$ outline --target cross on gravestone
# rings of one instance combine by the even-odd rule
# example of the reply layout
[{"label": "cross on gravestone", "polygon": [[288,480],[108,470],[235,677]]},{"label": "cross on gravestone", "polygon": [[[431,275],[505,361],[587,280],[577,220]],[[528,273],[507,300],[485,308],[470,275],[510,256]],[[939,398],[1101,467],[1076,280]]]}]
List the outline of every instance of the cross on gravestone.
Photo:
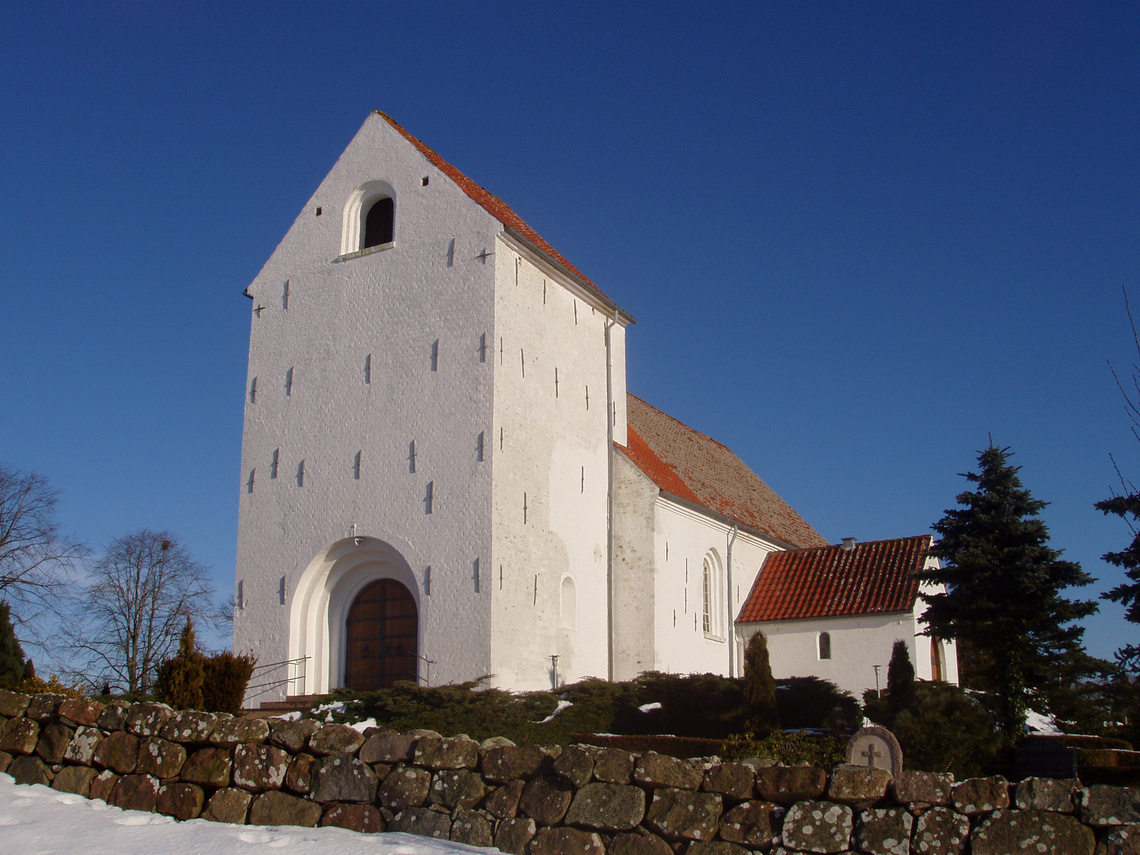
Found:
[{"label": "cross on gravestone", "polygon": [[867,726],[854,733],[848,743],[846,752],[848,764],[886,769],[896,778],[903,770],[903,754],[898,741],[890,731],[880,726]]}]

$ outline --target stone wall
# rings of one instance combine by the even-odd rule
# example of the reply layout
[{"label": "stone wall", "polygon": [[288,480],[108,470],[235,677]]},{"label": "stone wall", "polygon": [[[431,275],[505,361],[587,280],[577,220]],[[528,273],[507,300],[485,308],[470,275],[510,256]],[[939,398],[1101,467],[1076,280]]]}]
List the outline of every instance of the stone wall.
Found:
[{"label": "stone wall", "polygon": [[21,783],[38,783],[131,809],[160,812],[177,818],[256,824],[335,825],[365,832],[402,831],[529,855],[568,853],[631,855],[731,855],[735,853],[824,853],[1005,855],[1018,852],[1113,855],[1140,852],[1140,793],[1128,788],[1082,785],[1076,780],[1031,779],[1012,785],[1000,777],[954,782],[950,775],[906,771],[896,781],[884,770],[842,765],[830,771],[752,762],[680,761],[666,756],[576,745],[564,749],[514,745],[500,738],[479,743],[465,737],[445,738],[427,731],[398,734],[374,728],[362,733],[342,725],[177,711],[155,703],[124,704],[0,691],[0,768]]}]

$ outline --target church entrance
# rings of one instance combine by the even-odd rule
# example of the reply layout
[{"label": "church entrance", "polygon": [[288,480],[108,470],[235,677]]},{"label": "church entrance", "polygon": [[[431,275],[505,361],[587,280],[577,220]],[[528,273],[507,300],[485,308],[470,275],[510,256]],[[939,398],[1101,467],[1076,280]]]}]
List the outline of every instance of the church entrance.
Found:
[{"label": "church entrance", "polygon": [[418,617],[416,603],[408,589],[397,581],[386,579],[369,583],[357,596],[350,607],[347,619],[347,646],[344,684],[346,688],[361,691],[372,691],[391,686],[396,680],[416,681]]}]

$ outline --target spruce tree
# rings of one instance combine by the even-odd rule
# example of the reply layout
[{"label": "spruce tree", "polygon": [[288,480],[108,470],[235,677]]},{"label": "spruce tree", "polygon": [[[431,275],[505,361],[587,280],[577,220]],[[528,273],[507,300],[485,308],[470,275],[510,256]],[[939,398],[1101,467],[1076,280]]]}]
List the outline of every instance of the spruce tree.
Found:
[{"label": "spruce tree", "polygon": [[16,635],[10,619],[10,608],[7,602],[0,601],[0,689],[14,689],[24,680],[25,664],[25,657]]},{"label": "spruce tree", "polygon": [[945,592],[920,592],[928,607],[924,617],[929,635],[958,641],[973,654],[961,669],[964,685],[988,691],[999,727],[1011,740],[1023,734],[1026,709],[1030,705],[1052,711],[1071,690],[1074,679],[1088,658],[1080,644],[1084,629],[1074,622],[1097,611],[1095,602],[1069,600],[1061,595],[1065,588],[1088,585],[1094,580],[1075,563],[1061,559],[1059,551],[1049,547],[1048,529],[1038,515],[1047,503],[1033,498],[1018,477],[1019,468],[1008,463],[1011,451],[991,444],[978,455],[979,472],[963,476],[977,487],[956,497],[959,507],[947,510],[944,517],[932,527],[941,537],[930,553],[941,560],[942,568],[915,574],[923,581],[945,586]]},{"label": "spruce tree", "polygon": [[893,727],[895,721],[901,712],[914,706],[917,700],[914,666],[911,662],[906,642],[901,639],[894,642],[888,667],[887,686],[887,704],[886,713],[889,727]]},{"label": "spruce tree", "polygon": [[776,692],[776,684],[772,673],[766,639],[762,632],[757,631],[748,642],[744,657],[746,726],[755,738],[763,738],[779,728],[779,721]]},{"label": "spruce tree", "polygon": [[158,669],[155,685],[155,695],[162,701],[178,709],[203,709],[203,690],[205,678],[205,659],[197,648],[196,639],[191,618],[187,615],[185,627],[180,637],[178,654],[161,664]]},{"label": "spruce tree", "polygon": [[[1128,580],[1102,595],[1108,599],[1125,605],[1125,619],[1133,623],[1140,623],[1140,524],[1140,494],[1133,488],[1126,495],[1116,496],[1096,503],[1095,507],[1106,514],[1113,514],[1125,520],[1133,533],[1132,541],[1123,551],[1105,553],[1103,559],[1112,565],[1123,568]],[[1140,646],[1128,643],[1118,651],[1117,658],[1126,671],[1135,671],[1140,657]]]}]

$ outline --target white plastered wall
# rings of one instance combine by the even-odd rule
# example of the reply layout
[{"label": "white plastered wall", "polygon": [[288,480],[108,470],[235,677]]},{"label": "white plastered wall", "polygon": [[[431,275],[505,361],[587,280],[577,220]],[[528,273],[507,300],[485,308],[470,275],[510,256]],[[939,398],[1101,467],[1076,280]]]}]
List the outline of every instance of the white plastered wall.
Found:
[{"label": "white plastered wall", "polygon": [[[601,300],[505,232],[496,246],[494,426],[492,436],[494,489],[492,673],[496,684],[521,689],[548,688],[589,676],[608,676],[607,599],[608,545],[608,417],[614,420],[614,433],[625,440],[624,317],[617,324]],[[610,333],[613,402],[607,402],[607,326]],[[562,596],[572,588],[577,602],[564,605]],[[551,657],[558,656],[556,674]]]},{"label": "white plastered wall", "polygon": [[[247,292],[253,297],[244,425],[236,579],[243,597],[234,622],[234,650],[255,652],[263,665],[319,651],[291,692],[325,691],[341,678],[336,627],[320,652],[321,610],[335,605],[349,590],[329,591],[324,606],[300,608],[294,599],[299,588],[315,597],[311,573],[356,534],[395,552],[390,561],[356,564],[372,569],[344,577],[346,585],[364,584],[363,574],[380,578],[398,566],[419,607],[419,650],[431,683],[468,679],[491,671],[490,642],[491,604],[485,577],[491,554],[491,477],[489,453],[479,459],[480,435],[488,446],[492,428],[493,369],[488,350],[494,335],[494,255],[500,225],[378,115],[371,115],[311,198]],[[342,257],[346,204],[372,182],[385,182],[395,199],[395,238],[391,246]],[[263,701],[286,693],[284,684],[258,698]],[[275,451],[278,477],[270,477]]]}]

